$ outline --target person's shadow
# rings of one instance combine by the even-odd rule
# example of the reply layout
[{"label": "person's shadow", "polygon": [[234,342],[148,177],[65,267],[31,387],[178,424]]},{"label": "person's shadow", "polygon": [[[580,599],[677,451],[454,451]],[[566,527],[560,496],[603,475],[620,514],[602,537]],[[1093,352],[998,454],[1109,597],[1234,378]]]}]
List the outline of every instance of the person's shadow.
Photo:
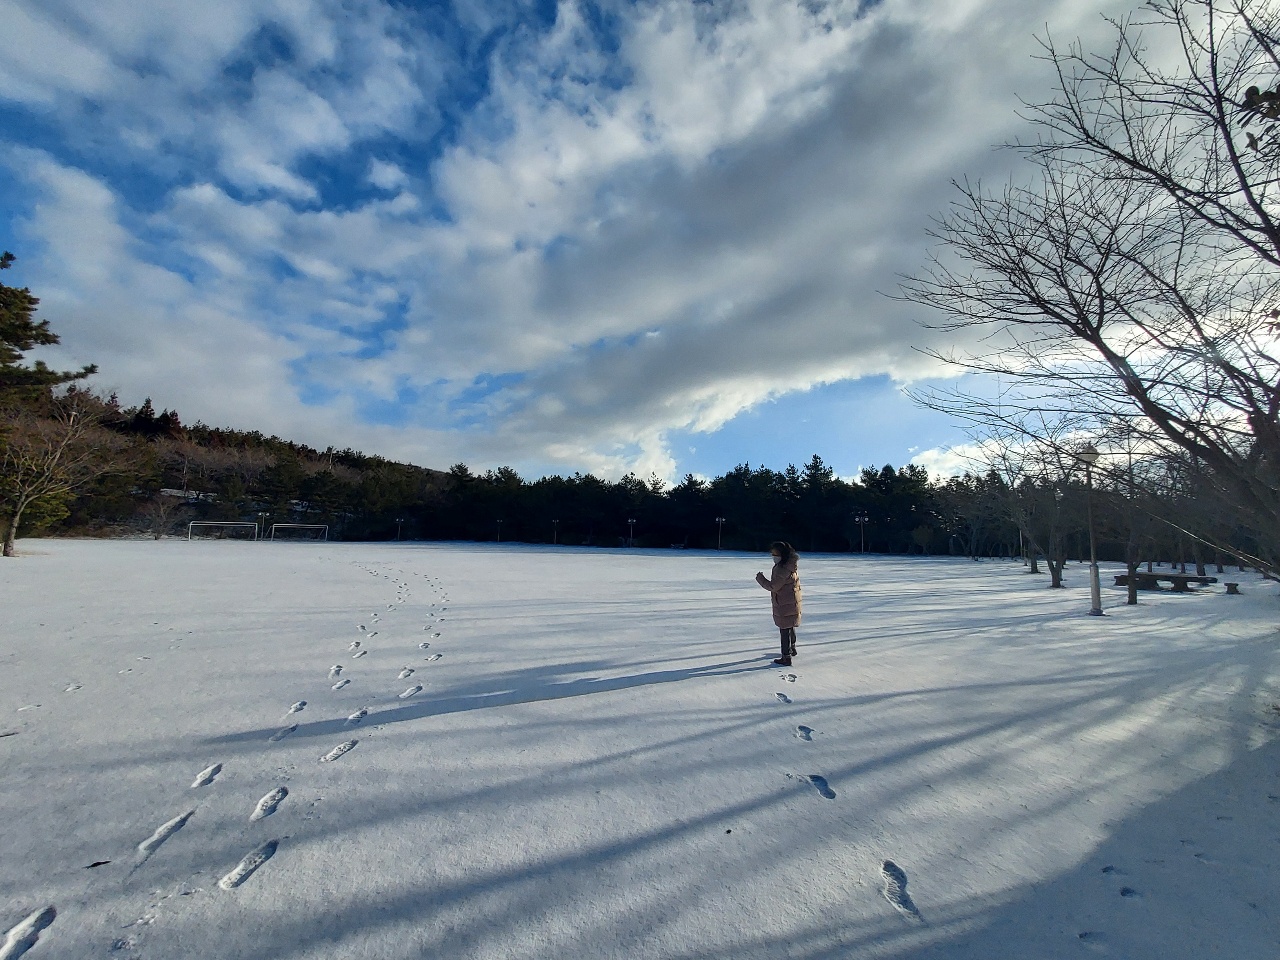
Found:
[{"label": "person's shadow", "polygon": [[[564,666],[523,671],[504,683],[503,676],[494,677],[487,690],[459,693],[435,699],[414,699],[401,704],[371,709],[359,722],[359,727],[368,727],[476,710],[585,696],[637,687],[685,681],[691,679],[729,676],[761,667],[761,657],[605,678],[587,677],[561,681],[551,678],[566,673]],[[355,729],[347,719],[338,718],[300,724],[288,734],[290,739],[348,733]],[[207,744],[227,744],[265,740],[278,731],[277,726],[237,732],[207,739]]]}]

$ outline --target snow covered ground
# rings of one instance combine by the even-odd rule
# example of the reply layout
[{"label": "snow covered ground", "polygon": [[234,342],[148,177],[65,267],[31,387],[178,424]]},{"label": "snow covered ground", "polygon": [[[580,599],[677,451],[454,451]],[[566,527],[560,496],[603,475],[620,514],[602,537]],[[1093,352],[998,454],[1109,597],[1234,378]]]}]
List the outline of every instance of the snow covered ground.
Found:
[{"label": "snow covered ground", "polygon": [[778,669],[767,595],[752,582],[767,556],[434,544],[288,544],[29,541],[0,566],[0,908],[0,958],[598,958],[1183,958],[1280,956],[1280,604],[1276,586],[1244,573],[1238,598],[1216,585],[1194,595],[1152,594],[1125,608],[1122,589],[1104,586],[1105,618],[1089,618],[1085,568],[1072,567],[1062,592],[1010,562],[801,556],[806,608],[795,666]]}]

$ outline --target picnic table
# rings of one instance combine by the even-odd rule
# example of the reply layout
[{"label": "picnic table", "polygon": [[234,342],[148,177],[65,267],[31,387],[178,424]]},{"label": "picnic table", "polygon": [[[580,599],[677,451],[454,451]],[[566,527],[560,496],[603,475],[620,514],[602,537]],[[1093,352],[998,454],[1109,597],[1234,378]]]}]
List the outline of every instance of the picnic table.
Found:
[{"label": "picnic table", "polygon": [[[1160,590],[1160,581],[1166,581],[1171,583],[1173,592],[1191,592],[1191,583],[1205,585],[1219,582],[1216,577],[1190,575],[1186,574],[1170,573],[1137,572],[1134,576],[1137,589],[1150,590]],[[1115,586],[1127,586],[1129,582],[1129,575],[1125,574],[1115,576]]]}]

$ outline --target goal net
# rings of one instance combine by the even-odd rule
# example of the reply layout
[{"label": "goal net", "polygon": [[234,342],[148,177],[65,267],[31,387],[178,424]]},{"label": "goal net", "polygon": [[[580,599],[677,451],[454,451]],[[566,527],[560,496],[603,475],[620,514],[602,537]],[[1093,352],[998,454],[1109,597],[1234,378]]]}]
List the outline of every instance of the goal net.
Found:
[{"label": "goal net", "polygon": [[258,525],[250,522],[229,522],[193,521],[188,524],[188,540],[199,539],[217,539],[258,540]]},{"label": "goal net", "polygon": [[271,525],[268,538],[272,541],[328,541],[328,524],[311,524],[277,523]]}]

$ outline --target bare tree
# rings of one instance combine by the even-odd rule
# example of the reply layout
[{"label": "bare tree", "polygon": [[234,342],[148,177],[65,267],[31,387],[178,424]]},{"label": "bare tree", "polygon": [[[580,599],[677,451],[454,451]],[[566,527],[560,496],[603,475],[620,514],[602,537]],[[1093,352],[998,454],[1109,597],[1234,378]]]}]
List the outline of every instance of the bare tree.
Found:
[{"label": "bare tree", "polygon": [[1031,559],[1030,572],[1039,573],[1037,557],[1043,557],[1049,573],[1051,588],[1061,588],[1067,560],[1068,538],[1081,528],[1080,482],[1083,468],[1072,451],[1076,444],[1064,432],[1063,424],[1041,420],[1036,427],[1026,422],[1008,421],[1002,429],[989,431],[980,453],[988,472],[1001,479],[995,490],[1002,495],[1005,516],[1018,528]]},{"label": "bare tree", "polygon": [[1039,170],[1035,182],[992,193],[967,181],[934,233],[944,246],[921,276],[905,281],[904,296],[946,314],[938,326],[985,334],[984,348],[942,357],[1015,385],[996,417],[992,402],[972,396],[929,394],[924,402],[967,416],[978,426],[1000,421],[1010,405],[1054,422],[1097,432],[1137,435],[1148,454],[1177,451],[1192,457],[1237,522],[1256,536],[1261,566],[1280,574],[1280,325],[1280,230],[1275,159],[1245,123],[1274,121],[1260,90],[1280,75],[1277,9],[1259,0],[1154,0],[1140,19],[1115,21],[1115,44],[1102,56],[1044,42],[1046,58],[1058,75],[1056,96],[1027,110],[1038,136],[1019,147]]},{"label": "bare tree", "polygon": [[153,539],[159,540],[167,533],[171,532],[179,520],[187,518],[192,513],[190,504],[183,498],[161,491],[141,506],[137,511],[136,518],[140,526],[152,535]]},{"label": "bare tree", "polygon": [[4,428],[0,446],[0,523],[3,527],[3,557],[15,557],[15,541],[24,517],[38,510],[46,520],[66,516],[67,503],[75,492],[107,473],[127,469],[127,440],[98,425],[103,403],[87,391],[73,388],[61,396],[50,396],[43,404],[16,406],[0,412],[0,423]]}]

